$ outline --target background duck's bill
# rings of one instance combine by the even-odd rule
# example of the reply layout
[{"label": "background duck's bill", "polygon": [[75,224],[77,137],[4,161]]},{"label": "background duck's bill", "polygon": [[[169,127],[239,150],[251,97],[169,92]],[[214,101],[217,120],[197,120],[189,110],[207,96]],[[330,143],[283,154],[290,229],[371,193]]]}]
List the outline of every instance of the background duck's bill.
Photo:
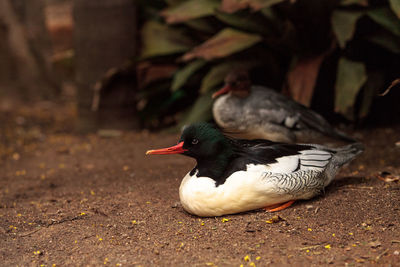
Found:
[{"label": "background duck's bill", "polygon": [[229,85],[224,86],[222,89],[221,89],[214,93],[213,92],[212,98],[216,98],[218,96],[226,93],[230,91],[231,90],[231,86]]}]

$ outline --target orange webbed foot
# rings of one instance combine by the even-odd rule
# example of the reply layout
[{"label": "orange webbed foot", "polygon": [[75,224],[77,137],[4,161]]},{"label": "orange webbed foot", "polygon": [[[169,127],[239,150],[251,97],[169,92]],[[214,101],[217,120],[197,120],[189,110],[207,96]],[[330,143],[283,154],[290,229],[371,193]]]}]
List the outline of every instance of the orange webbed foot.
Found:
[{"label": "orange webbed foot", "polygon": [[289,207],[296,201],[294,200],[292,200],[287,202],[282,204],[283,203],[276,204],[269,206],[265,207],[264,209],[269,212],[273,212],[280,211]]}]

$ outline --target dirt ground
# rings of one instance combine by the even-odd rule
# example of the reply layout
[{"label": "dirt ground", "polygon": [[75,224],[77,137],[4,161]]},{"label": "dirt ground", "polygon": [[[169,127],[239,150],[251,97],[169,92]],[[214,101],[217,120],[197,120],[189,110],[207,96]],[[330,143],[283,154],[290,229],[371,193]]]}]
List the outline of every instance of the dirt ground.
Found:
[{"label": "dirt ground", "polygon": [[[0,112],[1,133],[0,162],[0,266],[239,266],[368,266],[373,265],[400,266],[400,185],[398,178],[400,171],[400,147],[394,144],[400,140],[400,127],[367,129],[355,132],[366,145],[366,152],[344,168],[322,196],[306,201],[300,201],[288,209],[272,214],[261,210],[214,218],[200,218],[186,213],[179,203],[178,189],[182,178],[194,165],[194,160],[179,155],[145,156],[146,149],[165,147],[176,143],[177,135],[123,132],[121,136],[112,137],[114,133],[103,133],[106,137],[95,135],[79,136],[67,132],[72,124],[68,114],[61,112],[51,112],[44,107],[34,111],[28,108],[18,112]],[[391,172],[385,181],[377,178],[381,171]]]}]

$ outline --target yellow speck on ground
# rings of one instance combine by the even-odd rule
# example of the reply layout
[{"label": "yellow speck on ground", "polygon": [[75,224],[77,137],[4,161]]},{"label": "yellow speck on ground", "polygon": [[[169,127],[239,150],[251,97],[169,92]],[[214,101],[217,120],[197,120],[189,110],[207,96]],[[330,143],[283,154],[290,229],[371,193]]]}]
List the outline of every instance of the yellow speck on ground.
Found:
[{"label": "yellow speck on ground", "polygon": [[332,235],[334,238],[336,236],[334,232]]},{"label": "yellow speck on ground", "polygon": [[349,235],[353,235],[352,231],[351,233],[350,231]]},{"label": "yellow speck on ground", "polygon": [[311,232],[313,230],[310,228],[306,229]]},{"label": "yellow speck on ground", "polygon": [[244,257],[244,261],[248,262],[249,260],[250,262],[250,258],[249,255],[247,255]]},{"label": "yellow speck on ground", "polygon": [[260,255],[259,257],[258,255],[256,258],[257,261],[261,259]]},{"label": "yellow speck on ground", "polygon": [[331,245],[329,244],[328,244],[324,246],[326,249],[331,249]]},{"label": "yellow speck on ground", "polygon": [[273,217],[266,221],[266,223],[270,224],[275,223],[277,223],[281,221],[284,221],[284,219],[283,219],[279,216],[278,215],[274,215]]},{"label": "yellow speck on ground", "polygon": [[95,195],[95,192],[92,190],[90,190],[90,194],[93,195]]},{"label": "yellow speck on ground", "polygon": [[309,253],[310,251],[311,250],[307,249],[306,252]]},{"label": "yellow speck on ground", "polygon": [[18,212],[17,217],[21,217],[23,215],[19,213]]},{"label": "yellow speck on ground", "polygon": [[87,214],[83,212],[82,212],[81,211],[80,216],[83,216]]},{"label": "yellow speck on ground", "polygon": [[214,266],[214,263],[210,262],[209,262],[204,263],[208,266]]},{"label": "yellow speck on ground", "polygon": [[254,262],[250,262],[249,266],[250,264],[250,266],[255,267],[256,266]]},{"label": "yellow speck on ground", "polygon": [[17,153],[13,153],[12,158],[16,161],[20,159],[20,155]]},{"label": "yellow speck on ground", "polygon": [[221,222],[224,223],[229,221],[230,220],[226,218],[222,218]]},{"label": "yellow speck on ground", "polygon": [[137,221],[136,220],[132,220],[131,223],[133,224],[137,224]]},{"label": "yellow speck on ground", "polygon": [[17,175],[15,176],[21,176],[26,175],[26,170],[19,170],[18,171],[17,170],[15,174]]},{"label": "yellow speck on ground", "polygon": [[146,201],[146,204],[151,204],[151,202],[150,201]]},{"label": "yellow speck on ground", "polygon": [[205,224],[203,220],[201,223],[201,226],[204,226]]},{"label": "yellow speck on ground", "polygon": [[97,240],[102,241],[103,241],[103,239],[101,237]]},{"label": "yellow speck on ground", "polygon": [[356,244],[352,244],[353,248],[354,247],[358,246]]}]

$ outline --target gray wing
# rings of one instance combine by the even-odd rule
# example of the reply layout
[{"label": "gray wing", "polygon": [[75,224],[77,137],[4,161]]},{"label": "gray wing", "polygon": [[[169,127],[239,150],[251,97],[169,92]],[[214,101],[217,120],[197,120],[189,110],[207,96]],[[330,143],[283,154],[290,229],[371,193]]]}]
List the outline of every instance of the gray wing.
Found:
[{"label": "gray wing", "polygon": [[277,191],[283,194],[289,194],[298,199],[307,199],[317,194],[319,194],[328,183],[326,183],[326,176],[324,173],[333,156],[332,152],[316,149],[301,150],[299,155],[296,155],[283,157],[277,159],[277,163],[269,164],[270,169],[265,172],[265,177],[264,178],[274,185]]},{"label": "gray wing", "polygon": [[324,150],[314,149],[307,149],[305,150],[301,150],[298,154],[294,155],[280,157],[275,159],[277,161],[274,163],[268,164],[266,171],[274,173],[283,173],[287,174],[292,173],[299,171],[306,171],[323,172],[330,161],[332,157],[332,153],[328,151]]},{"label": "gray wing", "polygon": [[251,97],[248,102],[248,113],[253,113],[253,116],[265,119],[267,119],[269,123],[281,125],[292,130],[306,130],[310,129],[334,137],[350,141],[355,141],[343,133],[336,130],[320,115],[312,110],[294,101],[271,89],[259,86],[253,86]]}]

